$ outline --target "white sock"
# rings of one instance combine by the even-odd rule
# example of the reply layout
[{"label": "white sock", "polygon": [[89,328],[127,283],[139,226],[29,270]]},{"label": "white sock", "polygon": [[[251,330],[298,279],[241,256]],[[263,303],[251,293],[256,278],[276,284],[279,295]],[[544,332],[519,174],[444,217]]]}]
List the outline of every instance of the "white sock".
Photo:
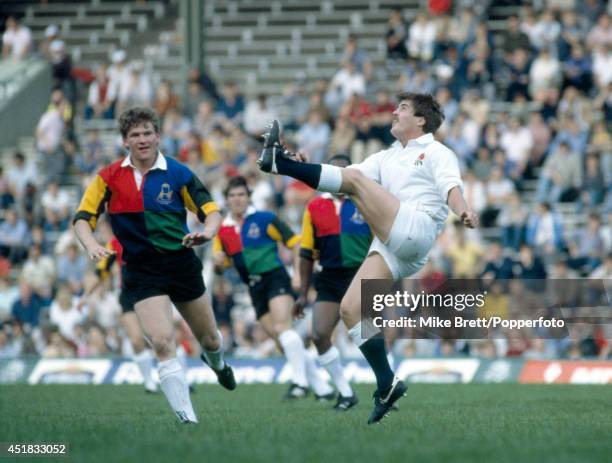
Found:
[{"label": "white sock", "polygon": [[306,354],[305,371],[308,382],[315,394],[320,396],[327,395],[333,392],[333,388],[325,381],[321,377],[318,371],[315,359],[316,355],[315,353],[308,350],[306,350]]},{"label": "white sock", "polygon": [[302,338],[292,329],[288,329],[279,335],[279,342],[283,349],[288,362],[291,366],[293,370],[293,382],[298,385],[306,388],[308,384],[306,377],[306,354]]},{"label": "white sock", "polygon": [[392,370],[394,370],[394,366],[395,362],[393,354],[390,349],[389,352],[387,354],[387,358],[389,365]]},{"label": "white sock", "polygon": [[343,368],[341,363],[338,349],[333,345],[328,351],[319,356],[319,362],[328,372],[339,393],[344,397],[349,397],[353,396],[353,391],[344,375]]},{"label": "white sock", "polygon": [[161,387],[170,405],[175,412],[178,418],[182,421],[186,419],[194,422],[198,421],[192,406],[187,382],[184,370],[179,361],[175,357],[158,363]]},{"label": "white sock", "polygon": [[342,182],[342,173],[340,167],[328,164],[321,164],[321,172],[318,187],[317,185],[317,190],[325,192],[338,193],[340,190]]},{"label": "white sock", "polygon": [[189,369],[187,361],[187,355],[185,350],[182,345],[179,344],[176,349],[176,357],[179,362],[180,362],[183,369],[187,378],[188,384],[191,384],[188,378],[188,373]]},{"label": "white sock", "polygon": [[215,370],[222,370],[225,366],[225,362],[223,356],[223,337],[220,331],[217,330],[217,333],[220,339],[220,345],[218,349],[214,351],[209,351],[203,348],[203,353],[206,358],[208,362],[209,366]]},{"label": "white sock", "polygon": [[154,391],[157,390],[157,386],[152,376],[153,364],[153,357],[148,349],[144,349],[143,351],[137,354],[133,355],[132,359],[139,369],[143,378],[145,387],[148,390]]},{"label": "white sock", "polygon": [[380,332],[369,320],[362,320],[348,330],[349,335],[355,344],[359,347],[365,343],[366,341]]}]

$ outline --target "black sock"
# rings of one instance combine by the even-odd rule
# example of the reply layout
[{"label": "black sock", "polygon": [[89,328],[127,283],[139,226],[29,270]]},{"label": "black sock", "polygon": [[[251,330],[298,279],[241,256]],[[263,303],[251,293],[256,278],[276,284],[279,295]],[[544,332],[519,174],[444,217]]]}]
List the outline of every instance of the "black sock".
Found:
[{"label": "black sock", "polygon": [[394,378],[394,374],[389,365],[386,353],[384,338],[378,335],[369,339],[363,344],[359,348],[374,372],[376,377],[378,391],[387,391],[391,386]]},{"label": "black sock", "polygon": [[292,177],[305,183],[313,189],[317,189],[319,182],[322,168],[320,164],[305,163],[277,156],[276,161],[277,170],[279,174]]}]

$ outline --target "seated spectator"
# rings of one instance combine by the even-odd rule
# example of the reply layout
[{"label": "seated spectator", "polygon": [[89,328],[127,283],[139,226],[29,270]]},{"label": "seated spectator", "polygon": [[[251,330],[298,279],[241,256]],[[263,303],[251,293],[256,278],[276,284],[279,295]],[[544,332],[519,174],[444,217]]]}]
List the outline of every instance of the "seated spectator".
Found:
[{"label": "seated spectator", "polygon": [[552,87],[559,88],[561,83],[561,64],[550,52],[548,48],[542,48],[536,58],[532,63],[529,73],[529,92],[532,97],[537,93],[544,89],[547,89]]},{"label": "seated spectator", "polygon": [[395,8],[390,11],[385,34],[387,50],[387,59],[392,60],[405,61],[408,56],[408,54],[405,42],[407,37],[407,30],[402,15],[402,10],[399,8]]},{"label": "seated spectator", "polygon": [[77,339],[75,333],[75,327],[84,322],[87,318],[87,313],[85,308],[79,310],[77,298],[72,295],[70,286],[66,285],[61,285],[58,289],[49,311],[50,321],[53,325],[57,326],[61,335],[68,340],[76,343]]},{"label": "seated spectator", "polygon": [[334,75],[330,84],[330,91],[338,93],[341,102],[345,102],[354,94],[364,95],[366,92],[366,80],[363,74],[357,71],[355,64],[350,61],[346,61],[342,64],[342,68]]},{"label": "seated spectator", "polygon": [[42,254],[41,249],[39,245],[32,245],[29,250],[28,257],[24,264],[21,275],[21,279],[28,284],[36,294],[43,299],[47,299],[51,297],[52,291],[54,285],[56,272],[54,260],[50,256]]},{"label": "seated spectator", "polygon": [[217,89],[217,85],[208,72],[204,69],[191,68],[188,74],[188,83],[197,83],[205,94],[208,100],[215,102],[219,100],[220,96]]},{"label": "seated spectator", "polygon": [[543,262],[538,256],[534,254],[533,248],[526,244],[520,246],[518,262],[517,261],[518,269],[516,277],[521,279],[531,290],[536,291],[543,286],[534,283],[532,284],[524,280],[543,280],[547,278],[547,272]]},{"label": "seated spectator", "polygon": [[612,46],[612,22],[609,14],[603,13],[597,20],[597,24],[591,30],[588,35],[586,40],[587,46],[591,49],[595,49],[602,46]]},{"label": "seated spectator", "polygon": [[569,267],[584,275],[587,275],[600,265],[602,261],[602,257],[606,254],[606,250],[601,227],[601,217],[596,213],[590,213],[587,225],[580,228],[576,233],[573,239],[567,241],[570,257],[567,262]]},{"label": "seated spectator", "polygon": [[591,102],[580,93],[576,87],[568,86],[563,92],[557,111],[557,116],[559,120],[565,120],[570,119],[575,121],[579,127],[584,127],[590,125],[593,117],[593,110]]},{"label": "seated spectator", "polygon": [[[175,108],[170,108],[167,112],[162,125],[162,137],[161,144],[164,155],[172,157],[176,157],[178,154],[181,146],[192,130],[192,125],[190,120],[184,116]],[[203,137],[207,137],[209,133],[205,135],[201,132],[197,132]],[[210,105],[206,101],[205,105]]]},{"label": "seated spectator", "polygon": [[5,22],[6,29],[2,37],[2,55],[3,59],[8,59],[21,60],[27,57],[31,51],[33,42],[30,29],[24,25],[14,16],[9,16]]},{"label": "seated spectator", "polygon": [[61,284],[68,284],[74,294],[79,293],[82,288],[82,279],[88,268],[88,262],[87,257],[79,252],[78,245],[73,242],[68,245],[65,253],[61,254],[57,259],[57,281]]},{"label": "seated spectator", "polygon": [[350,121],[348,116],[343,116],[336,119],[335,126],[331,136],[328,153],[334,154],[351,153],[351,148],[356,136],[356,129]]},{"label": "seated spectator", "polygon": [[564,244],[563,229],[562,222],[558,214],[552,211],[551,204],[544,202],[537,205],[535,212],[531,214],[528,218],[526,230],[526,243],[530,246],[534,248],[539,255],[550,257],[555,255],[562,250]]},{"label": "seated spectator", "polygon": [[154,108],[162,120],[162,122],[166,114],[171,108],[178,110],[180,101],[179,96],[173,91],[171,82],[163,79],[155,91],[154,103],[153,104]]},{"label": "seated spectator", "polygon": [[102,63],[95,69],[95,80],[90,85],[88,91],[87,103],[85,107],[84,116],[86,120],[95,119],[114,119],[114,103],[109,92],[110,84],[107,65]]},{"label": "seated spectator", "polygon": [[578,194],[578,190],[582,183],[582,166],[580,158],[578,154],[570,151],[569,145],[565,142],[561,142],[557,151],[551,153],[547,158],[542,169],[538,185],[537,200],[541,202],[547,201],[554,204],[560,201],[571,201],[575,200]]},{"label": "seated spectator", "polygon": [[472,164],[472,169],[475,175],[479,180],[484,181],[488,180],[491,176],[491,172],[494,166],[494,163],[492,159],[490,150],[486,147],[480,147],[477,152],[476,158]]},{"label": "seated spectator", "polygon": [[[144,68],[144,63],[141,61],[133,61],[128,67],[127,77],[121,80],[118,90],[116,101],[116,110],[117,114],[121,114],[125,110],[130,107],[137,106],[150,106],[153,100],[153,90],[150,77]],[[163,105],[158,99],[157,104]],[[169,105],[166,110],[173,106]],[[160,112],[160,117],[164,117]]]},{"label": "seated spectator", "polygon": [[524,32],[520,30],[520,23],[517,15],[510,15],[507,20],[506,26],[502,32],[502,47],[506,55],[510,55],[517,49],[521,48],[527,50],[530,48],[530,42],[528,37]]},{"label": "seated spectator", "polygon": [[216,110],[225,120],[230,122],[235,125],[239,125],[242,121],[243,115],[245,108],[243,96],[239,94],[238,85],[232,81],[226,81],[223,86],[221,98],[217,101]]},{"label": "seated spectator", "polygon": [[393,141],[390,134],[390,130],[393,118],[393,113],[396,109],[396,105],[392,100],[388,92],[384,90],[377,90],[374,103],[371,109],[370,123],[371,127],[371,133],[374,138],[378,140],[385,146],[391,145]]},{"label": "seated spectator", "polygon": [[359,47],[357,35],[350,34],[345,44],[341,62],[349,61],[353,63],[357,72],[362,74],[365,78],[369,82],[372,78],[372,63],[367,53],[364,49]]},{"label": "seated spectator", "polygon": [[66,220],[69,216],[71,212],[71,207],[70,198],[67,192],[59,187],[58,181],[52,181],[47,184],[47,187],[41,197],[41,204],[44,209],[50,209],[55,212],[60,220]]},{"label": "seated spectator", "polygon": [[571,48],[570,56],[562,63],[563,77],[563,86],[573,86],[583,92],[590,90],[592,83],[592,66],[591,59],[585,55],[584,49],[578,44]]},{"label": "seated spectator", "polygon": [[492,242],[488,248],[486,253],[484,269],[480,275],[483,278],[487,280],[507,280],[512,279],[514,275],[512,259],[504,255],[502,246],[496,242]]},{"label": "seated spectator", "polygon": [[426,12],[418,12],[409,29],[408,36],[406,43],[407,48],[411,57],[417,59],[424,61],[430,61],[433,56],[437,30],[435,21],[429,19]]},{"label": "seated spectator", "polygon": [[532,112],[529,117],[529,121],[527,127],[529,130],[533,141],[533,145],[530,153],[529,162],[532,166],[540,166],[542,163],[550,142],[552,134],[549,125],[544,122],[542,115],[538,112]]},{"label": "seated spectator", "polygon": [[466,279],[476,278],[480,272],[480,264],[483,251],[482,247],[475,241],[467,240],[465,234],[465,229],[459,224],[455,224],[456,230],[455,237],[456,241],[450,245],[446,252],[447,257],[450,261],[453,278]]},{"label": "seated spectator", "polygon": [[566,143],[571,151],[577,154],[581,157],[585,155],[588,141],[588,129],[582,128],[574,118],[566,118],[561,120],[560,127],[549,148],[549,152],[552,153],[556,152],[562,142]]},{"label": "seated spectator", "polygon": [[523,204],[519,195],[517,192],[513,192],[510,196],[507,203],[503,205],[497,218],[497,222],[502,230],[502,247],[518,251],[523,238],[523,233],[528,213],[527,207]]},{"label": "seated spectator", "polygon": [[491,171],[491,177],[486,186],[487,196],[487,208],[483,211],[481,219],[482,225],[484,227],[489,227],[493,226],[501,208],[506,204],[510,196],[515,190],[514,184],[508,178],[504,177],[502,167],[496,166]]},{"label": "seated spectator", "polygon": [[79,345],[78,354],[79,357],[94,357],[107,356],[110,352],[106,340],[106,334],[104,330],[101,326],[92,323],[88,328],[84,337],[84,342]]},{"label": "seated spectator", "polygon": [[249,102],[248,103],[244,112],[243,124],[246,132],[250,135],[256,138],[260,138],[266,130],[267,125],[273,120],[278,119],[278,115],[274,108],[269,105],[268,99],[268,95],[263,93],[258,95],[256,99]]},{"label": "seated spectator", "polygon": [[309,156],[310,162],[315,163],[319,163],[323,162],[327,153],[327,149],[330,141],[331,131],[329,126],[322,118],[319,112],[315,111],[311,111],[309,115],[308,120],[296,134],[296,139],[299,149],[303,151]]},{"label": "seated spectator", "polygon": [[594,50],[592,56],[592,69],[594,82],[599,89],[604,88],[612,82],[612,45],[599,45]]},{"label": "seated spectator", "polygon": [[30,231],[26,221],[18,216],[17,211],[9,208],[6,212],[4,221],[0,225],[0,255],[6,257],[14,264],[20,262],[25,258],[30,239]]},{"label": "seated spectator", "polygon": [[521,48],[517,48],[508,59],[505,60],[503,66],[504,72],[508,75],[506,89],[506,101],[513,101],[517,95],[522,95],[527,99],[529,95],[528,90],[529,85],[531,64],[527,50]]},{"label": "seated spectator", "polygon": [[606,183],[600,163],[599,158],[595,153],[587,156],[584,176],[580,190],[581,206],[594,207],[600,205],[604,199],[606,191]]},{"label": "seated spectator", "polygon": [[560,61],[564,62],[569,58],[571,51],[574,47],[580,47],[585,34],[585,26],[584,21],[579,20],[578,16],[574,8],[562,12],[561,19],[561,31],[558,44],[559,56]]},{"label": "seated spectator", "polygon": [[0,325],[10,319],[13,303],[19,298],[19,288],[11,279],[8,275],[0,276]]},{"label": "seated spectator", "polygon": [[510,117],[508,128],[502,132],[500,139],[500,145],[503,149],[506,155],[507,162],[509,163],[509,169],[513,174],[513,178],[520,179],[525,171],[530,157],[530,153],[534,142],[532,136],[531,131],[526,127],[515,117]]},{"label": "seated spectator", "polygon": [[34,328],[38,326],[41,312],[43,308],[43,301],[35,294],[27,283],[21,281],[19,284],[19,297],[13,304],[11,314],[13,319],[29,328]]},{"label": "seated spectator", "polygon": [[557,49],[558,41],[561,31],[561,27],[559,23],[556,19],[554,13],[550,8],[542,12],[534,27],[532,34],[532,42],[536,49],[540,51],[546,50],[551,56],[557,56]]}]

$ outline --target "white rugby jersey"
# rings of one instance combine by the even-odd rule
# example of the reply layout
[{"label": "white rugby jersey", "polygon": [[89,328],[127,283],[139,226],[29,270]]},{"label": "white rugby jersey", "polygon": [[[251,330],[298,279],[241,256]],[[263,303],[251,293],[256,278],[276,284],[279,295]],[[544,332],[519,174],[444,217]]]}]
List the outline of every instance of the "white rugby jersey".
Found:
[{"label": "white rugby jersey", "polygon": [[398,198],[402,203],[406,202],[431,216],[438,225],[438,232],[442,229],[448,215],[447,197],[451,189],[457,186],[463,189],[459,165],[456,154],[451,150],[436,140],[430,132],[412,140],[404,147],[397,141],[388,149],[373,154],[360,163],[349,166],[358,169],[367,177],[382,185],[385,189]]}]

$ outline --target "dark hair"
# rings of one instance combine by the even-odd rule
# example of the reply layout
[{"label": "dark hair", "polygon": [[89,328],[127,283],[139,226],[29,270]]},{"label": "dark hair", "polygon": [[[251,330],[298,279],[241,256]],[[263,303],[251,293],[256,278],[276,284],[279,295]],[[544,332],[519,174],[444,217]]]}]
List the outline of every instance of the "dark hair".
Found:
[{"label": "dark hair", "polygon": [[236,176],[229,179],[228,183],[224,191],[224,196],[227,198],[229,194],[230,190],[243,187],[246,191],[250,198],[251,192],[248,186],[247,181],[244,176]]},{"label": "dark hair", "polygon": [[142,107],[134,107],[125,111],[120,115],[118,123],[119,125],[119,130],[123,138],[127,137],[128,133],[133,127],[150,122],[153,126],[156,133],[160,134],[160,122],[158,114],[153,109]]},{"label": "dark hair", "polygon": [[348,155],[339,153],[334,155],[328,159],[327,163],[331,164],[334,161],[343,161],[347,163],[347,165],[351,165],[352,163],[350,158]]},{"label": "dark hair", "polygon": [[402,92],[397,95],[398,103],[402,101],[407,100],[411,103],[415,117],[425,117],[425,123],[423,127],[423,133],[435,133],[441,125],[445,117],[443,112],[439,104],[431,94],[425,94],[406,92]]}]

